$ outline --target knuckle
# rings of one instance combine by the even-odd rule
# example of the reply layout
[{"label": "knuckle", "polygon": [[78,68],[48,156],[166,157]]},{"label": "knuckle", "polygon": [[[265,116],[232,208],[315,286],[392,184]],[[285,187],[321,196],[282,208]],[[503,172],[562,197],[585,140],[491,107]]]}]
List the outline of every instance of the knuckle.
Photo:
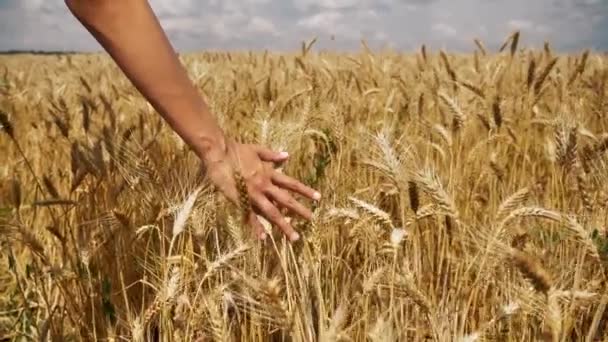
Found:
[{"label": "knuckle", "polygon": [[270,203],[264,202],[260,204],[260,209],[265,212],[268,214],[266,215],[272,216],[273,212],[273,207]]},{"label": "knuckle", "polygon": [[274,205],[269,205],[269,213],[272,218],[278,220],[282,219],[281,213],[278,210]]},{"label": "knuckle", "polygon": [[286,201],[289,206],[293,207],[297,207],[299,205],[299,201],[298,203],[293,197],[288,197]]},{"label": "knuckle", "polygon": [[253,178],[251,182],[254,187],[255,188],[259,190],[264,189],[266,185],[266,181],[264,177],[260,176],[257,176]]},{"label": "knuckle", "polygon": [[280,213],[276,212],[273,211],[270,215],[271,220],[278,226],[282,227],[285,223]]}]

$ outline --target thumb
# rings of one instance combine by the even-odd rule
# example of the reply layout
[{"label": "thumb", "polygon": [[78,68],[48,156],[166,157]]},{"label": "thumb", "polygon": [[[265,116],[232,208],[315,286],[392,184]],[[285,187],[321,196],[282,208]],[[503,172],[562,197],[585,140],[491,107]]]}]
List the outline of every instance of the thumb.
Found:
[{"label": "thumb", "polygon": [[257,145],[256,148],[257,153],[261,160],[268,162],[282,162],[286,160],[289,156],[290,155],[286,152],[280,152],[274,151],[268,148],[261,146]]}]

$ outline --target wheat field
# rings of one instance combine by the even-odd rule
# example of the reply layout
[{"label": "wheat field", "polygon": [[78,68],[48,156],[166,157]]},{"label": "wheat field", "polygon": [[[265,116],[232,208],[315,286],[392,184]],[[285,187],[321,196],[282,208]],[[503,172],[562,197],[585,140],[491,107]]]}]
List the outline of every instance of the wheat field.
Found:
[{"label": "wheat field", "polygon": [[294,54],[217,52],[179,55],[191,77],[228,133],[244,142],[259,143],[292,155],[282,170],[323,193],[320,203],[305,203],[315,209],[312,222],[291,218],[302,239],[292,245],[275,228],[268,242],[257,241],[241,218],[243,213],[208,185],[198,159],[132,86],[106,54],[0,56],[0,156],[0,341],[607,341],[608,172],[607,63],[605,56],[595,52],[560,54],[547,45],[537,50],[518,47],[519,33],[511,35],[499,51],[488,51],[479,40],[473,54],[460,54],[424,48],[406,55],[388,51],[371,52],[364,44],[358,53],[315,52],[310,41]]}]

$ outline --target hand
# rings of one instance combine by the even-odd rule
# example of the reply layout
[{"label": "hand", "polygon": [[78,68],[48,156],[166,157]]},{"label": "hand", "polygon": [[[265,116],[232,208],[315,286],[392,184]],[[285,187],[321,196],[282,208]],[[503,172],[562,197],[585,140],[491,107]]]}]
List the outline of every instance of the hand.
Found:
[{"label": "hand", "polygon": [[258,219],[257,215],[262,216],[281,230],[292,241],[299,240],[299,235],[281,213],[275,202],[281,207],[298,214],[304,218],[310,220],[312,216],[312,211],[293,198],[287,190],[295,192],[314,200],[320,200],[320,194],[314,190],[298,181],[274,169],[272,163],[283,163],[289,156],[285,153],[276,152],[259,145],[237,143],[227,139],[225,151],[214,151],[213,158],[205,157],[204,162],[209,179],[225,196],[234,203],[239,203],[239,193],[237,189],[235,178],[235,172],[239,172],[245,181],[251,209],[247,214],[247,220],[254,230],[259,239],[266,239],[266,231]]}]

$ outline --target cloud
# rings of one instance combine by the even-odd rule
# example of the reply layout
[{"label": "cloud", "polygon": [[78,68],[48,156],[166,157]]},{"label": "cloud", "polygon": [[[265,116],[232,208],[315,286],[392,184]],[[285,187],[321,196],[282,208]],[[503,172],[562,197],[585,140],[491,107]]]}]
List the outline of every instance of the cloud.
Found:
[{"label": "cloud", "polygon": [[[608,49],[608,2],[600,0],[519,0],[501,1],[479,0],[150,0],[151,5],[174,46],[181,51],[212,49],[263,49],[288,50],[298,49],[300,41],[318,37],[317,48],[349,50],[360,48],[360,39],[366,39],[372,48],[389,45],[398,50],[417,49],[422,43],[428,46],[469,51],[474,48],[472,40],[479,37],[490,49],[499,46],[514,29],[522,32],[521,45],[538,46],[548,39],[556,49],[571,51],[587,48]],[[100,46],[69,12],[62,1],[28,0],[0,0],[0,50],[17,49],[100,50]]]},{"label": "cloud", "polygon": [[513,30],[517,30],[529,32],[534,32],[542,34],[547,34],[551,32],[550,28],[544,25],[535,23],[529,20],[512,19],[507,22],[508,27]]},{"label": "cloud", "polygon": [[317,8],[334,10],[351,8],[361,4],[364,1],[352,0],[294,0],[294,4],[296,8],[300,9],[305,11],[313,8]]},{"label": "cloud", "polygon": [[278,36],[279,34],[274,24],[270,21],[262,17],[255,16],[250,19],[247,27],[247,31],[254,33],[269,34],[273,36]]},{"label": "cloud", "polygon": [[322,12],[300,19],[297,23],[297,25],[308,29],[318,29],[322,30],[326,33],[330,32],[332,29],[338,25],[342,18],[342,14],[337,11],[333,10],[331,11]]},{"label": "cloud", "polygon": [[448,24],[442,22],[438,22],[438,23],[433,24],[432,29],[433,31],[439,33],[437,34],[443,35],[449,37],[453,37],[457,36],[457,32],[456,29]]}]

